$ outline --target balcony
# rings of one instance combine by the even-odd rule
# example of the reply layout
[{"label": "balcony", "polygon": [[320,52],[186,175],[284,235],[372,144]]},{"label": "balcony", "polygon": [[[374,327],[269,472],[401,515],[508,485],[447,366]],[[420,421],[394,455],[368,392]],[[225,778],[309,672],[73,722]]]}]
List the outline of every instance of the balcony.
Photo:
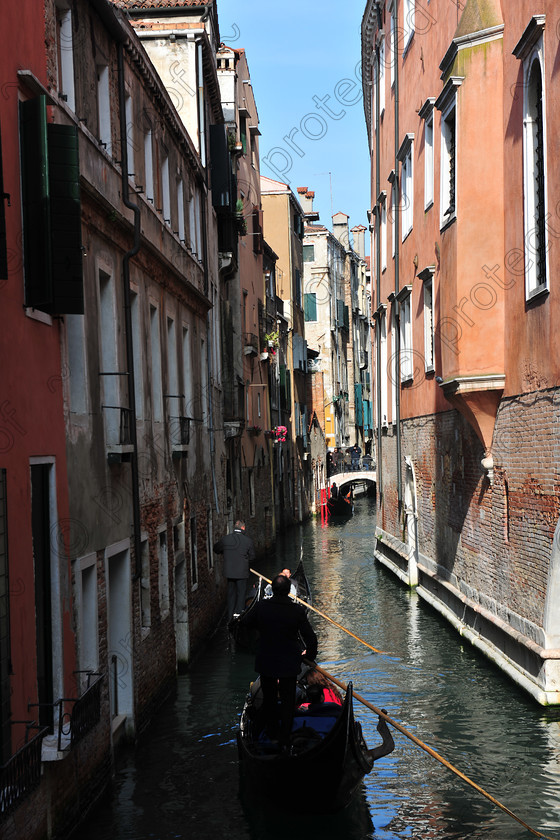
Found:
[{"label": "balcony", "polygon": [[43,728],[27,743],[28,730],[35,725],[31,722],[26,729],[26,743],[5,764],[0,767],[0,823],[21,804],[21,802],[39,786],[41,777],[42,741],[48,729]]}]

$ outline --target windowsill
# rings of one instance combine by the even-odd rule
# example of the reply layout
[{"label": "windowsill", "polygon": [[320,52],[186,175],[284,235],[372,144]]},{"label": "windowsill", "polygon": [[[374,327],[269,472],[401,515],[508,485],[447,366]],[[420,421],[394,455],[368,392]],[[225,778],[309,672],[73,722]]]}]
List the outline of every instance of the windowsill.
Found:
[{"label": "windowsill", "polygon": [[410,34],[406,46],[405,45],[402,55],[403,62],[404,61],[408,53],[411,48],[412,43],[414,39],[415,30],[413,30]]},{"label": "windowsill", "polygon": [[402,238],[402,243],[404,243],[408,237],[409,237],[412,232],[413,228],[411,227]]},{"label": "windowsill", "polygon": [[31,307],[25,307],[24,310],[26,316],[32,319],[50,326],[52,326],[52,316],[38,309]]},{"label": "windowsill", "polygon": [[198,588],[198,583],[196,583],[192,585],[191,590],[193,592],[197,590]]},{"label": "windowsill", "polygon": [[410,385],[413,381],[413,376],[411,375],[401,378],[401,386]]},{"label": "windowsill", "polygon": [[549,294],[549,288],[545,285],[536,288],[529,292],[526,296],[526,303],[532,303],[534,300],[542,298]]},{"label": "windowsill", "polygon": [[440,232],[443,232],[453,224],[457,219],[457,216],[455,212],[452,216],[451,216],[446,220],[442,220],[441,224],[440,225]]},{"label": "windowsill", "polygon": [[151,631],[151,626],[142,626],[141,629],[141,640],[144,640],[150,635]]},{"label": "windowsill", "polygon": [[433,365],[432,365],[425,367],[425,373],[428,374],[433,374],[435,371],[435,369]]},{"label": "windowsill", "polygon": [[434,207],[434,200],[432,199],[427,203],[425,204],[424,211],[427,212]]}]

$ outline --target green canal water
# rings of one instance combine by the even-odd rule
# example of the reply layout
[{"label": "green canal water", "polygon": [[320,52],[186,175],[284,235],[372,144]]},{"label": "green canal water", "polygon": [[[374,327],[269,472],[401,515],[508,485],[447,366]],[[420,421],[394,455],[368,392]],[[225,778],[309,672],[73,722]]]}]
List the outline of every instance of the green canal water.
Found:
[{"label": "green canal water", "polygon": [[[433,611],[373,560],[375,519],[374,501],[358,498],[353,519],[324,526],[314,521],[287,533],[259,569],[268,576],[286,566],[294,569],[302,556],[316,607],[385,653],[376,654],[317,615],[310,616],[320,641],[317,662],[342,680],[353,680],[355,690],[418,737],[536,830],[560,840],[560,711],[542,709],[467,644]],[[328,816],[292,817],[289,802],[306,796],[306,790],[278,790],[278,809],[241,799],[235,738],[239,715],[250,680],[254,678],[252,655],[235,649],[223,625],[185,675],[178,677],[176,690],[138,746],[121,757],[111,791],[75,834],[76,840],[182,840],[186,838],[227,838],[231,840],[517,840],[535,836],[470,787],[399,732],[393,731],[396,751],[377,762],[346,811]],[[379,743],[375,715],[356,702],[355,709],[369,746]]]}]

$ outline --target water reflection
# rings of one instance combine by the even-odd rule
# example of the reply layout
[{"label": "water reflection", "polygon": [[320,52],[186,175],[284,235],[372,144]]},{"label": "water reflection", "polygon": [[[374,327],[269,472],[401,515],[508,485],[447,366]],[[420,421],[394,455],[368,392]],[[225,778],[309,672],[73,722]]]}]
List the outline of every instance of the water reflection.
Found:
[{"label": "water reflection", "polygon": [[[376,706],[386,708],[392,716],[532,826],[560,838],[560,713],[539,707],[459,637],[439,616],[372,560],[375,509],[371,500],[359,499],[353,519],[333,526],[313,522],[285,536],[260,570],[269,577],[285,565],[294,569],[302,555],[313,590],[315,606],[386,654],[376,655],[317,615],[311,617],[319,639],[319,662],[344,681],[352,678],[356,690]],[[83,840],[162,840],[225,835],[233,840],[335,840],[483,840],[523,840],[528,832],[397,731],[395,752],[379,761],[348,809],[337,815],[293,818],[281,808],[283,799],[305,796],[305,791],[279,791],[279,808],[273,811],[240,796],[235,733],[248,682],[254,677],[252,656],[234,648],[223,626],[188,672],[178,679],[176,691],[136,750],[125,756],[117,774],[111,798],[101,806],[76,836]],[[355,710],[370,746],[379,742],[376,716],[355,702]]]}]

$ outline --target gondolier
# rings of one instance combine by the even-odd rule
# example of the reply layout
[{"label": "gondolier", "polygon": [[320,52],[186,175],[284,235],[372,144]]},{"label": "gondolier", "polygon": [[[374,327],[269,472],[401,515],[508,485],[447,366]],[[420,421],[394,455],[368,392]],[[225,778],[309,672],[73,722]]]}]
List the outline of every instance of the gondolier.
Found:
[{"label": "gondolier", "polygon": [[[307,618],[304,608],[290,599],[290,579],[283,575],[278,575],[272,581],[273,597],[258,602],[255,606],[242,620],[247,626],[256,628],[260,633],[254,669],[260,674],[263,697],[263,714],[269,738],[279,740],[281,746],[288,746],[293,720],[297,677],[301,667],[302,651],[301,638],[305,646],[306,659],[315,660],[317,653],[317,638]],[[280,701],[280,722],[278,718],[278,697]]]},{"label": "gondolier", "polygon": [[255,557],[255,551],[252,539],[245,534],[245,523],[241,520],[236,520],[233,532],[222,537],[214,546],[214,552],[223,553],[224,559],[223,572],[228,581],[227,596],[228,619],[242,612],[245,606],[246,591],[250,565]]}]

